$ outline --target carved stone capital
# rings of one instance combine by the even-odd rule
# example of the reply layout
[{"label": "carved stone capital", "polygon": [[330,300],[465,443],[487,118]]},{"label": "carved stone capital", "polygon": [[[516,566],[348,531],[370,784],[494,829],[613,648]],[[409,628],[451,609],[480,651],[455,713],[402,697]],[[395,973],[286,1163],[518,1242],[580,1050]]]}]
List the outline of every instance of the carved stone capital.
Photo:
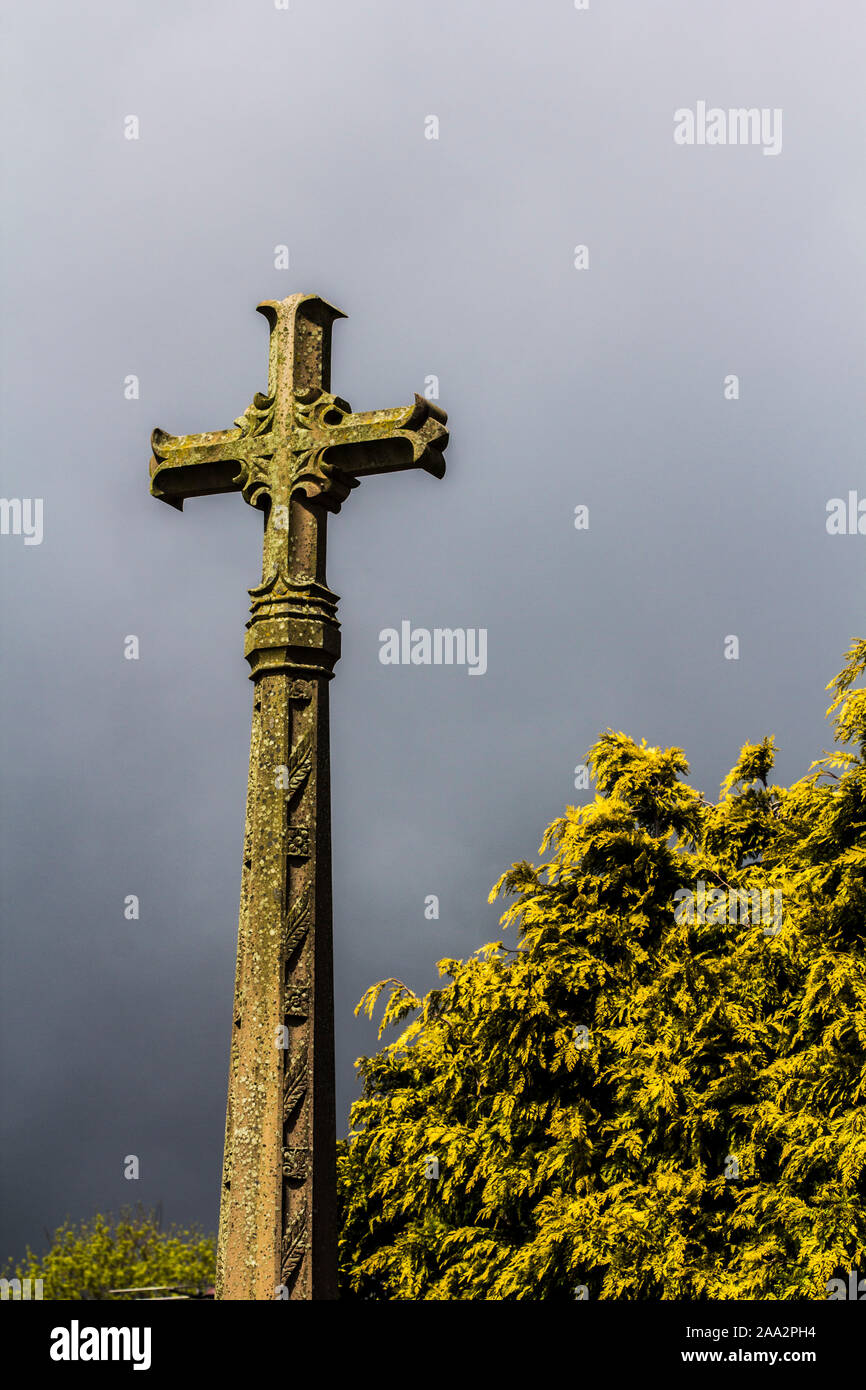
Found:
[{"label": "carved stone capital", "polygon": [[[247,625],[244,653],[250,665],[252,680],[264,673],[281,671],[293,674],[300,681],[316,677],[331,678],[340,653],[340,627],[337,617],[338,596],[321,583],[291,581],[281,569],[273,571],[263,583],[250,591],[251,615]],[[289,697],[303,699],[301,693]]]}]

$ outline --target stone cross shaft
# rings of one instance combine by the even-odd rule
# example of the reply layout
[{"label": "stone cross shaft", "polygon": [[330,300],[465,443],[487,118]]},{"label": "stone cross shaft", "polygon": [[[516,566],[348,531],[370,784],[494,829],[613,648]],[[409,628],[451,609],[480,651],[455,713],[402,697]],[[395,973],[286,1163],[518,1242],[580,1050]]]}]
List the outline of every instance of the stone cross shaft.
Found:
[{"label": "stone cross shaft", "polygon": [[245,644],[254,696],[218,1251],[217,1298],[244,1300],[336,1298],[335,1124],[328,685],[341,650],[336,595],[327,588],[325,573],[326,521],[364,476],[419,467],[441,479],[448,436],[445,412],[418,395],[410,407],[356,413],[329,389],[331,324],[343,314],[318,296],[299,294],[258,305],[270,324],[268,391],[257,394],[231,430],[176,437],[157,429],[152,434],[151,493],[180,510],[187,498],[235,490],[264,513],[262,581],[254,588]]}]

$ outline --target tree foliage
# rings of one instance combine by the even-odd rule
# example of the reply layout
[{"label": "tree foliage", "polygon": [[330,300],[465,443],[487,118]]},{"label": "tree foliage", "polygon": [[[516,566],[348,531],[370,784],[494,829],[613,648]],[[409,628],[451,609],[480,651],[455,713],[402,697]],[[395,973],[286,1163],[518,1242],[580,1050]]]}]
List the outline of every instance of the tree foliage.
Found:
[{"label": "tree foliage", "polygon": [[[94,1218],[76,1225],[66,1221],[54,1233],[46,1254],[37,1257],[30,1249],[13,1270],[18,1279],[43,1279],[42,1297],[47,1300],[110,1300],[110,1289],[179,1286],[201,1288],[212,1287],[215,1275],[215,1242],[196,1229],[161,1229],[155,1213],[138,1210],[124,1209],[118,1216],[97,1214]],[[6,1278],[13,1278],[7,1269]]]},{"label": "tree foliage", "polygon": [[[468,959],[439,961],[443,985],[421,997],[395,979],[372,986],[357,1007],[371,1014],[384,994],[383,1026],[405,1024],[397,1039],[358,1063],[363,1093],[352,1109],[350,1138],[338,1147],[343,1297],[432,1300],[574,1298],[627,1299],[816,1298],[838,1269],[866,1268],[866,980],[866,689],[855,685],[866,669],[866,641],[857,640],[829,689],[837,750],[820,758],[790,789],[771,784],[774,739],[745,745],[715,804],[688,785],[683,751],[648,747],[609,729],[587,754],[597,794],[591,804],[570,808],[544,834],[541,863],[515,862],[491,891],[512,896],[501,923],[517,928],[517,946],[489,943]],[[781,892],[781,925],[742,907]],[[676,911],[676,895],[701,890],[691,913]]]}]

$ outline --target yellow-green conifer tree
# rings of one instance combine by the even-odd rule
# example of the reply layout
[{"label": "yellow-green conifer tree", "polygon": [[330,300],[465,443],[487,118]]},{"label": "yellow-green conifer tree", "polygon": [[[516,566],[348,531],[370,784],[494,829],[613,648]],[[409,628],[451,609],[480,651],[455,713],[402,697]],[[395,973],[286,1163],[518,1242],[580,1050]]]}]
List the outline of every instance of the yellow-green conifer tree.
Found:
[{"label": "yellow-green conifer tree", "polygon": [[359,1004],[370,1012],[385,992],[383,1026],[409,1021],[396,1041],[358,1063],[364,1087],[338,1161],[342,1209],[341,1272],[343,1296],[373,1299],[820,1299],[832,1275],[866,1263],[866,689],[855,685],[866,669],[866,641],[857,640],[829,689],[838,750],[821,758],[790,789],[771,784],[774,739],[745,746],[714,805],[687,784],[688,763],[680,749],[653,749],[609,729],[588,754],[597,796],[547,828],[539,864],[515,863],[492,890],[513,896],[502,921],[518,930],[514,947],[492,942],[467,960],[438,963],[446,983],[421,998],[400,981],[380,981]]}]

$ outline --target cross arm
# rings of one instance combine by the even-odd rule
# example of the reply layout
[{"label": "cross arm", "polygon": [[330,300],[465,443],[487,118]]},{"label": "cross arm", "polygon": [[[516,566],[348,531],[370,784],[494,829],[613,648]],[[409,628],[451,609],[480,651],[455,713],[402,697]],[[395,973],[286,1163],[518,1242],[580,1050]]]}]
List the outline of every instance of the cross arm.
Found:
[{"label": "cross arm", "polygon": [[268,449],[267,435],[273,420],[273,399],[258,392],[251,406],[235,421],[236,429],[174,436],[158,428],[151,435],[150,490],[152,495],[182,511],[186,498],[239,491],[243,488],[242,470]]},{"label": "cross arm", "polygon": [[293,445],[298,462],[295,484],[310,497],[318,496],[338,504],[362,477],[419,467],[440,479],[445,473],[444,450],[448,443],[447,416],[439,407],[417,394],[413,406],[356,413],[339,397],[317,391],[299,393]]},{"label": "cross arm", "polygon": [[344,471],[358,477],[419,467],[439,478],[443,478],[446,468],[443,452],[448,443],[447,414],[437,406],[416,393],[414,404],[408,408],[349,413],[333,431],[334,439],[328,450],[328,459]]}]

